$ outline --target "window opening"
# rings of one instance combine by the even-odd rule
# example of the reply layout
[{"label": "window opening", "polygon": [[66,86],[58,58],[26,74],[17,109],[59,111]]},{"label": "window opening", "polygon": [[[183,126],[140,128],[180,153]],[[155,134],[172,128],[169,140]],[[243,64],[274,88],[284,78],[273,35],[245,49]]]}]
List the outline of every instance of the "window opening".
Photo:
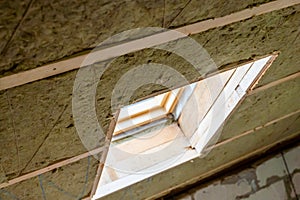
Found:
[{"label": "window opening", "polygon": [[[272,55],[261,59],[212,76],[187,86],[173,90],[157,96],[149,98],[125,107],[121,109],[113,135],[112,143],[109,150],[108,155],[96,193],[93,199],[99,198],[170,168],[193,159],[203,153],[215,134],[219,132],[223,124],[233,111],[246,96],[246,94],[254,88],[260,78],[266,70],[273,62],[277,55]],[[158,158],[143,159],[143,155],[156,151],[160,152]],[[162,131],[156,135],[151,135],[159,125],[163,125]],[[130,173],[120,170],[115,166],[128,166]],[[127,156],[119,153],[120,150],[132,152],[134,156]],[[134,136],[137,134],[149,135],[152,137],[140,139]],[[176,143],[175,148],[167,150],[164,147],[171,143]],[[150,169],[157,169],[148,173],[142,173]],[[167,162],[173,160],[176,156],[175,162]]]}]

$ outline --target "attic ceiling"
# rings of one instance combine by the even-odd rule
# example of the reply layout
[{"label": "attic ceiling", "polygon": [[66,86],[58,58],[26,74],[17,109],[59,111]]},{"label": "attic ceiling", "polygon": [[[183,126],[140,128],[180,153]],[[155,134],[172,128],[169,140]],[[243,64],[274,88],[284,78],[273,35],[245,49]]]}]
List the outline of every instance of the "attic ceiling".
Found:
[{"label": "attic ceiling", "polygon": [[[133,193],[114,193],[107,199],[117,199],[121,197],[128,199],[140,199],[152,197],[179,186],[201,179],[206,172],[231,162],[242,156],[246,157],[256,150],[284,141],[299,137],[300,131],[299,76],[284,82],[279,81],[300,71],[299,64],[300,43],[299,39],[300,15],[300,4],[250,18],[246,20],[215,28],[189,36],[205,48],[220,70],[225,70],[244,61],[254,59],[278,51],[279,55],[271,67],[262,78],[257,87],[261,87],[276,82],[276,85],[249,95],[225,124],[219,143],[235,138],[235,142],[227,143],[216,148],[206,157],[164,172],[153,177],[150,182],[142,181],[132,186]],[[108,1],[41,1],[0,1],[0,50],[1,54],[0,67],[0,78],[15,74],[47,64],[88,52],[101,42],[114,34],[135,28],[146,27],[158,27],[173,28],[213,18],[221,17],[241,10],[261,5],[271,1],[265,0],[220,0],[216,1],[178,0],[146,0],[132,1],[128,0]],[[1,161],[0,172],[0,184],[16,178],[41,169],[59,162],[87,152],[76,131],[72,115],[72,98],[73,86],[77,70],[68,72],[16,87],[0,91],[0,104],[1,108],[0,123],[0,157]],[[58,168],[0,189],[0,199],[79,199],[89,196],[99,163],[92,155],[76,162]],[[111,94],[115,84],[122,75],[137,65],[152,62],[171,66],[185,76],[190,82],[199,78],[187,62],[178,56],[161,50],[147,49],[121,56],[115,59],[100,81],[97,89],[96,104],[98,119],[106,131],[111,118]],[[132,101],[166,89],[157,85],[146,85],[135,92]],[[236,137],[248,130],[254,130],[251,134],[241,137]],[[120,100],[123,94],[119,93]],[[263,126],[258,130],[254,129]]]}]

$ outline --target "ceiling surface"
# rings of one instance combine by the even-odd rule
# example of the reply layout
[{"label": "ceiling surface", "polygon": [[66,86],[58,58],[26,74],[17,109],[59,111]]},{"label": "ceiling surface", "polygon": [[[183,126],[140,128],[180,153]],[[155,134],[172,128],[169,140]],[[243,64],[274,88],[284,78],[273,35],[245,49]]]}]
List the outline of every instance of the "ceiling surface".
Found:
[{"label": "ceiling surface", "polygon": [[[223,26],[211,29],[189,36],[203,46],[220,70],[226,70],[245,61],[256,59],[275,52],[280,54],[256,86],[257,92],[250,93],[227,121],[215,147],[207,156],[179,166],[156,175],[149,181],[142,181],[130,187],[132,192],[115,192],[106,199],[134,199],[153,198],[166,193],[174,188],[194,182],[218,170],[236,163],[238,158],[245,159],[251,155],[257,154],[276,143],[298,138],[300,134],[300,105],[299,101],[300,85],[300,62],[299,58],[300,50],[300,3]],[[80,1],[75,0],[61,1],[56,0],[46,1],[41,0],[7,1],[0,1],[0,50],[1,54],[0,67],[0,78],[23,72],[30,69],[37,69],[44,65],[87,53],[104,40],[120,32],[136,28],[149,27],[175,28],[209,19],[221,17],[270,2],[270,0],[208,0],[140,0],[94,1],[90,0]],[[98,158],[101,153],[94,156],[85,157],[76,161],[26,179],[4,187],[3,184],[9,181],[87,152],[75,128],[72,110],[72,98],[74,82],[78,69],[15,87],[0,91],[0,165],[0,199],[81,199],[90,195],[99,163]],[[127,72],[139,65],[147,63],[159,63],[170,66],[191,82],[202,78],[189,63],[179,56],[166,51],[149,48],[121,56],[113,60],[108,69],[104,72],[98,85],[95,105],[99,122],[106,132],[112,117],[111,107],[122,105],[123,91],[118,91],[116,105],[111,105],[112,92],[118,80]],[[149,84],[141,87],[132,95],[130,102],[167,90],[158,84]],[[173,77],[168,77],[161,82],[166,84]],[[101,146],[101,141],[96,141],[95,148]],[[130,33],[126,39],[136,39]],[[181,83],[177,82],[173,87],[179,87]]]}]

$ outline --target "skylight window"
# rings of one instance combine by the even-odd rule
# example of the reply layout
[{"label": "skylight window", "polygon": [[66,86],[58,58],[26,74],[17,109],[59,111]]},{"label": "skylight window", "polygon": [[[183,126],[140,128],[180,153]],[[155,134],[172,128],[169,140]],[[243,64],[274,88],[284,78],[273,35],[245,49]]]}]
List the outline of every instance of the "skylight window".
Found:
[{"label": "skylight window", "polygon": [[121,109],[113,135],[113,141],[110,147],[103,172],[94,199],[104,196],[175,166],[188,161],[206,153],[207,147],[213,145],[211,142],[213,137],[222,130],[222,126],[225,121],[243,100],[248,92],[252,90],[262,75],[271,64],[276,56],[269,56],[264,58],[212,76],[198,82],[136,103],[125,107]]},{"label": "skylight window", "polygon": [[119,116],[117,120],[117,124],[114,131],[113,136],[116,136],[129,131],[133,129],[150,123],[167,117],[174,109],[177,102],[178,102],[180,94],[183,89],[178,89],[153,97],[149,98],[133,104],[125,107],[120,110]]}]

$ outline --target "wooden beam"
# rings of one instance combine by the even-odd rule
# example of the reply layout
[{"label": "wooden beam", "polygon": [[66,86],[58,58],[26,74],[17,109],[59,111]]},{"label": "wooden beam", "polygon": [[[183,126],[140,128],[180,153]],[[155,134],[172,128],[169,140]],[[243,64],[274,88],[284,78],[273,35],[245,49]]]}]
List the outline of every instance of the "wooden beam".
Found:
[{"label": "wooden beam", "polygon": [[275,119],[268,122],[263,125],[261,125],[250,130],[244,132],[226,140],[220,142],[207,148],[206,151],[209,151],[215,148],[226,144],[245,136],[250,134],[261,129],[271,125],[280,121],[287,118],[297,114],[300,114],[300,109],[298,110],[297,110],[281,117]]},{"label": "wooden beam", "polygon": [[262,91],[266,90],[272,87],[276,86],[285,82],[290,81],[292,80],[300,77],[300,72],[297,72],[295,73],[285,77],[269,83],[265,85],[255,88],[248,93],[248,95],[250,95],[261,92]]},{"label": "wooden beam", "polygon": [[[271,66],[277,57],[278,57],[279,53],[277,52],[273,52],[273,54],[271,54],[271,56],[267,62],[264,66],[262,70],[261,70],[259,74],[255,79],[251,85],[249,89],[246,94],[246,95],[250,92],[254,90],[258,84],[258,83],[267,71]],[[256,63],[254,61],[252,65]]]},{"label": "wooden beam", "polygon": [[65,160],[59,162],[48,166],[46,167],[32,172],[18,177],[10,180],[6,182],[0,184],[0,189],[18,183],[45,173],[50,171],[64,166],[78,161],[92,155],[96,155],[104,151],[104,147],[100,147],[93,150]]},{"label": "wooden beam", "polygon": [[185,34],[187,35],[191,35],[206,31],[213,28],[220,27],[233,23],[248,19],[254,16],[256,16],[264,14],[285,8],[295,5],[300,3],[300,1],[298,0],[276,0],[278,1],[273,1],[268,3],[262,4],[256,7],[244,9],[244,10],[227,15],[223,17],[216,18],[207,20],[200,22],[188,25],[175,29],[175,30]]},{"label": "wooden beam", "polygon": [[211,19],[174,29],[177,33],[173,31],[167,31],[127,42],[90,53],[59,62],[46,65],[22,72],[0,78],[0,90],[2,90],[18,86],[66,72],[82,67],[83,61],[85,66],[98,62],[121,56],[125,54],[148,48],[182,38],[192,34],[195,34],[209,30],[214,28],[223,26],[253,17],[259,15],[289,7],[300,3],[300,0],[277,0],[255,7],[246,9],[226,16],[213,19]]},{"label": "wooden beam", "polygon": [[90,195],[90,199],[93,197],[96,192],[101,176],[105,163],[111,142],[113,135],[113,134],[117,121],[120,111],[121,110],[118,110],[111,121],[107,132],[106,137],[105,143],[103,147],[104,149],[100,159],[100,161],[94,181]]}]

